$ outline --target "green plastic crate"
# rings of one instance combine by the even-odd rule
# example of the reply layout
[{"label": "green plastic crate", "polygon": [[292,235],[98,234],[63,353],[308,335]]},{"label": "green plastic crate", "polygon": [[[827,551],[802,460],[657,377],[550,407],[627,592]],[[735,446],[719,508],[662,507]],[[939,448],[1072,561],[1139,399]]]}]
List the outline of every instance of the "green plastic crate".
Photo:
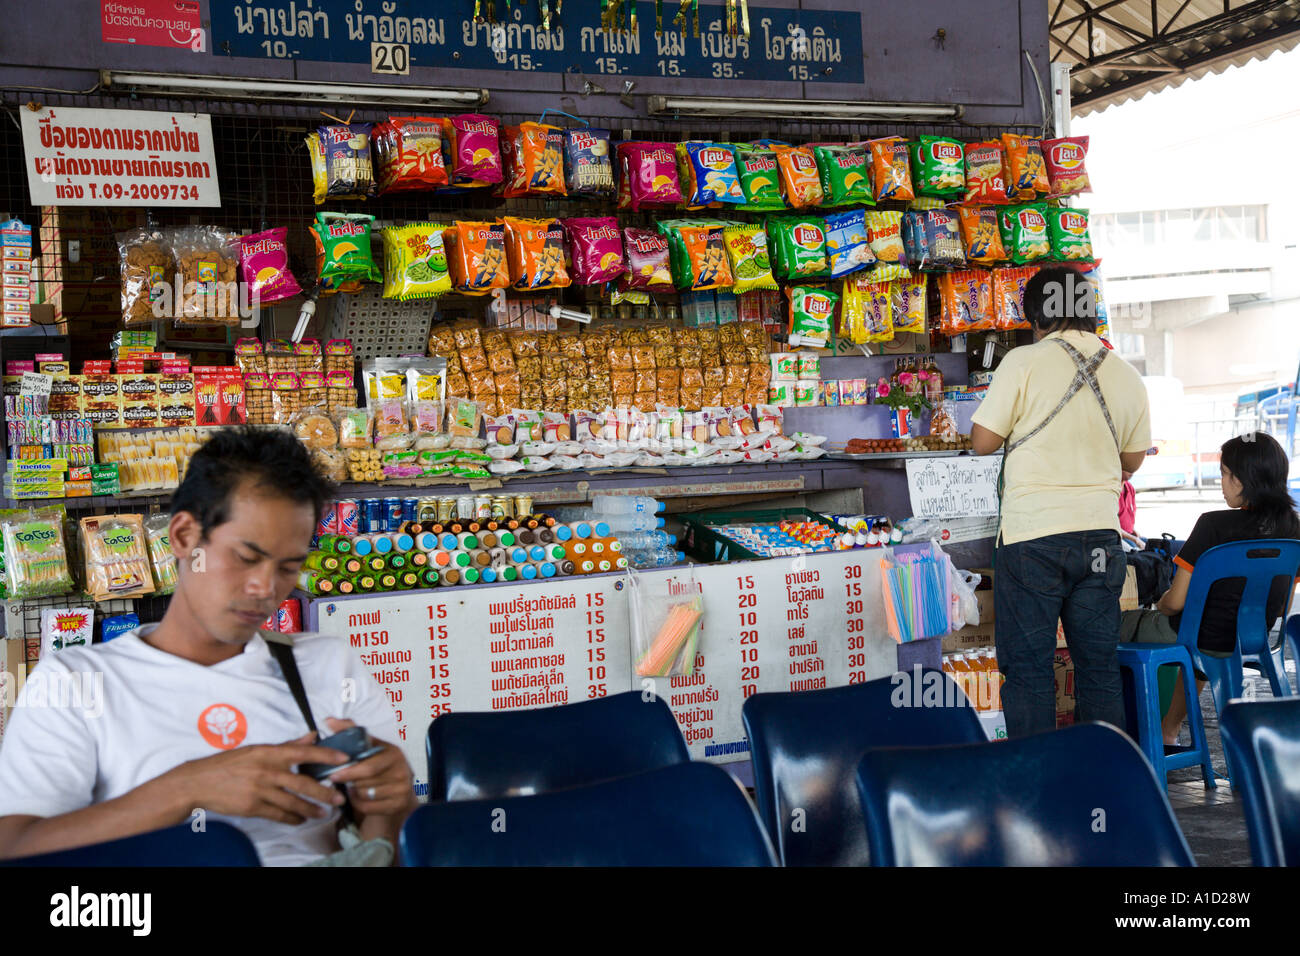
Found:
[{"label": "green plastic crate", "polygon": [[757,560],[765,558],[719,533],[712,527],[738,523],[759,524],[776,524],[783,520],[792,519],[814,521],[842,534],[848,530],[818,513],[805,508],[792,507],[780,509],[702,512],[684,519],[683,550],[698,562],[726,562],[740,560]]}]

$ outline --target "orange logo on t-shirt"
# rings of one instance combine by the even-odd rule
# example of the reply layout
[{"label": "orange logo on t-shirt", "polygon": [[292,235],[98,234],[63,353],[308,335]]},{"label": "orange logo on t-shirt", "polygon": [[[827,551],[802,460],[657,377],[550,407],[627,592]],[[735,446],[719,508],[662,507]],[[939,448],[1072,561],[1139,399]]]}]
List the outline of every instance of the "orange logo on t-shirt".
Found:
[{"label": "orange logo on t-shirt", "polygon": [[231,705],[221,703],[211,705],[202,712],[198,719],[198,729],[203,738],[213,747],[224,750],[232,749],[240,745],[246,736],[247,728],[246,720],[241,711]]}]

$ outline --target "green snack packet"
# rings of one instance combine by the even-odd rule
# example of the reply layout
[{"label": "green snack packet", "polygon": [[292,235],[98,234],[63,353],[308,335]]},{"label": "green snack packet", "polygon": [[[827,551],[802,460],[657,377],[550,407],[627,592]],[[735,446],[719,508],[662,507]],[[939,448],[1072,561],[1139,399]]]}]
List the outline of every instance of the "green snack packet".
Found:
[{"label": "green snack packet", "polygon": [[779,171],[775,152],[767,146],[737,144],[733,148],[745,204],[739,208],[754,211],[774,211],[786,208],[781,192]]},{"label": "green snack packet", "polygon": [[371,224],[375,217],[369,214],[322,212],[317,214],[313,228],[321,251],[320,281],[329,288],[343,282],[353,280],[379,282],[384,277],[374,260],[371,248]]},{"label": "green snack packet", "polygon": [[1012,262],[1019,265],[1045,258],[1051,255],[1052,250],[1048,230],[1048,208],[1041,204],[1024,204],[1000,209],[999,224],[1005,252]]},{"label": "green snack packet", "polygon": [[1048,210],[1048,230],[1053,258],[1064,261],[1092,261],[1094,257],[1089,232],[1089,210],[1070,208],[1054,208]]},{"label": "green snack packet", "polygon": [[919,139],[908,143],[909,154],[911,159],[913,182],[916,194],[944,198],[963,197],[965,190],[965,172],[964,145],[961,141],[944,137],[921,135]]},{"label": "green snack packet", "polygon": [[776,273],[778,278],[788,281],[813,278],[830,278],[830,267],[826,247],[825,222],[819,217],[802,216],[798,217],[773,217],[768,220],[767,229],[770,244],[774,245]]},{"label": "green snack packet", "polygon": [[861,205],[874,206],[875,202],[871,187],[869,151],[865,143],[856,144],[820,145],[813,147],[826,206]]},{"label": "green snack packet", "polygon": [[796,286],[786,290],[789,300],[789,320],[788,339],[790,346],[805,345],[824,348],[829,340],[834,312],[839,300],[839,295],[820,288]]}]

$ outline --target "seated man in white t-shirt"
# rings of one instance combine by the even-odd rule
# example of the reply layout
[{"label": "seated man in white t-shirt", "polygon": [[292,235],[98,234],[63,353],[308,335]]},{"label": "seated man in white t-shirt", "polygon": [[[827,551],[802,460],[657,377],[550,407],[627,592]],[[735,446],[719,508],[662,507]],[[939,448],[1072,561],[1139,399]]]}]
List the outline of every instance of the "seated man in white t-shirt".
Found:
[{"label": "seated man in white t-shirt", "polygon": [[[0,746],[0,857],[25,856],[115,839],[185,822],[222,819],[244,830],[266,866],[310,862],[340,849],[337,831],[343,797],[335,787],[294,771],[302,763],[345,763],[342,751],[316,746],[288,685],[258,629],[293,589],[331,485],[312,466],[307,450],[288,432],[228,429],[215,434],[193,457],[184,481],[173,497],[169,539],[178,561],[178,585],[162,621],[101,644],[56,652],[42,659],[20,697]],[[395,715],[385,695],[342,638],[295,634],[294,653],[312,712],[323,734],[363,725],[382,752],[332,775],[330,780],[346,784],[362,839],[387,838],[395,848],[401,824],[416,804],[409,765],[398,748]],[[96,707],[56,707],[59,683],[102,672],[104,684]],[[47,700],[25,699],[37,685]]]}]

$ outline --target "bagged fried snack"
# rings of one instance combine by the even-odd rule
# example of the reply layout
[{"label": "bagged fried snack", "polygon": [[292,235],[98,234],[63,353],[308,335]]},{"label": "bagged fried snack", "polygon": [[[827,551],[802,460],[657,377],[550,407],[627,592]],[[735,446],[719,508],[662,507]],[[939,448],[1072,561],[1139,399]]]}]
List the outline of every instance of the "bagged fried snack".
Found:
[{"label": "bagged fried snack", "polygon": [[570,196],[614,197],[615,189],[610,130],[594,128],[565,129],[563,137],[565,180]]},{"label": "bagged fried snack", "polygon": [[501,133],[504,191],[505,198],[511,198],[531,194],[567,195],[562,159],[563,151],[563,131],[558,127],[531,122],[526,122],[519,125],[505,128]]},{"label": "bagged fried snack", "polygon": [[773,145],[788,205],[796,209],[820,205],[825,201],[815,156],[810,147],[799,146]]},{"label": "bagged fried snack", "polygon": [[251,298],[263,305],[279,301],[302,294],[302,290],[289,268],[287,242],[287,228],[280,227],[243,237],[240,241],[240,262],[243,281],[249,289]]},{"label": "bagged fried snack", "polygon": [[374,126],[371,135],[372,154],[377,174],[379,195],[402,191],[433,189],[447,185],[449,181],[441,150],[443,130],[441,119],[430,117],[395,117]]},{"label": "bagged fried snack", "polygon": [[317,131],[324,154],[327,198],[363,198],[376,195],[377,189],[375,181],[370,145],[371,123],[354,123],[343,125],[330,125],[318,127]]},{"label": "bagged fried snack", "polygon": [[494,288],[509,288],[510,278],[505,247],[504,226],[499,222],[458,222],[443,233],[454,286],[460,291],[472,295],[488,294]]},{"label": "bagged fried snack", "polygon": [[143,227],[119,234],[117,238],[121,267],[121,279],[122,322],[125,326],[147,325],[158,319],[170,319],[174,317],[176,303],[171,288],[176,270],[168,242],[161,230]]},{"label": "bagged fried snack", "polygon": [[170,252],[176,263],[180,286],[176,291],[177,299],[175,317],[177,323],[185,325],[237,325],[241,320],[238,281],[239,238],[231,232],[212,226],[193,226],[178,228],[169,235]]},{"label": "bagged fried snack", "polygon": [[385,259],[383,297],[400,301],[441,295],[451,290],[451,280],[443,242],[443,227],[426,221],[386,227],[381,230]]},{"label": "bagged fried snack", "polygon": [[513,288],[522,291],[544,290],[567,287],[571,282],[565,266],[563,232],[558,221],[554,219],[523,219],[507,216],[504,221],[508,265]]},{"label": "bagged fried snack", "polygon": [[444,133],[450,133],[451,172],[455,183],[469,185],[492,185],[502,181],[503,175],[499,141],[499,123],[494,117],[480,114],[463,114],[444,121]]},{"label": "bagged fried snack", "polygon": [[891,137],[869,142],[874,197],[878,202],[889,201],[905,201],[914,199],[910,161],[906,142],[900,137]]},{"label": "bagged fried snack", "polygon": [[579,285],[600,285],[618,278],[626,271],[623,249],[617,220],[613,217],[578,217],[561,220],[561,224],[568,239],[572,261],[574,282]]},{"label": "bagged fried snack", "polygon": [[374,260],[371,245],[371,227],[374,217],[366,214],[322,212],[317,214],[312,233],[316,241],[321,286],[345,290],[350,282],[381,281],[382,275]]}]

